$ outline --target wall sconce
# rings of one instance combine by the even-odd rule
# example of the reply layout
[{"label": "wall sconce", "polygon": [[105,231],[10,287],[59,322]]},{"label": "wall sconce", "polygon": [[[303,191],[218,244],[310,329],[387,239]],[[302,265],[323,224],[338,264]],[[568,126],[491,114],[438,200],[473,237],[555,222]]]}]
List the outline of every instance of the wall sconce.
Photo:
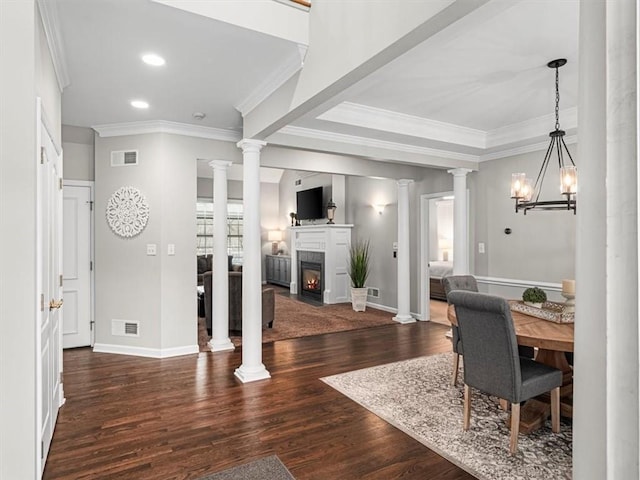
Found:
[{"label": "wall sconce", "polygon": [[272,255],[277,255],[278,251],[278,243],[283,240],[282,239],[282,233],[280,230],[270,231],[268,233],[268,240],[272,242]]},{"label": "wall sconce", "polygon": [[334,224],[335,212],[337,208],[336,204],[330,199],[328,204],[327,205],[327,216],[328,220],[327,224]]},{"label": "wall sconce", "polygon": [[386,205],[382,204],[377,204],[373,206],[376,212],[380,215],[382,215]]}]

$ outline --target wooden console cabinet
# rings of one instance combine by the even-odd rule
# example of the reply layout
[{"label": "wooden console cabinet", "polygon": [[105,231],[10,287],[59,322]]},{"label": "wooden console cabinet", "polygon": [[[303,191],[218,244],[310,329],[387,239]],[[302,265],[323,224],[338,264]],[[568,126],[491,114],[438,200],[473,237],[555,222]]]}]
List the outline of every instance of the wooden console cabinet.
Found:
[{"label": "wooden console cabinet", "polygon": [[291,280],[291,257],[282,255],[266,255],[266,282],[279,285],[289,288]]}]

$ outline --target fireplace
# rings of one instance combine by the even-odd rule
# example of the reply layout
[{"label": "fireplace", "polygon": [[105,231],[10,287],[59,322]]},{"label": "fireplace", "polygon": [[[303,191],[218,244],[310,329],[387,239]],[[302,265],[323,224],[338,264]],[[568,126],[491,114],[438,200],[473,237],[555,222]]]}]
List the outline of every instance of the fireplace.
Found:
[{"label": "fireplace", "polygon": [[300,287],[299,291],[299,295],[308,299],[317,301],[323,303],[324,279],[324,254],[321,252],[300,252],[298,261],[299,283]]},{"label": "fireplace", "polygon": [[[291,227],[291,274],[290,293],[298,296],[300,300],[307,300],[311,303],[332,304],[350,302],[349,288],[350,280],[347,273],[348,255],[348,247],[350,243],[352,225],[332,225],[310,225]],[[313,290],[321,295],[316,297],[307,296],[309,292],[305,289],[301,272],[301,262],[306,262],[319,264],[321,268],[319,293],[314,286]]]},{"label": "fireplace", "polygon": [[300,262],[301,282],[300,281],[301,288],[301,295],[309,297],[322,302],[322,264],[313,262]]}]

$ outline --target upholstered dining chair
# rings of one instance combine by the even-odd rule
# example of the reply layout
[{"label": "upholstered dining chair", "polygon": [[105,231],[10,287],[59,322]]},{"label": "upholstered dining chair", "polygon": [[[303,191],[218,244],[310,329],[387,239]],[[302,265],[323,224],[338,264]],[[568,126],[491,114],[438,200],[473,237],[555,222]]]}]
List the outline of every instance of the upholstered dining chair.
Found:
[{"label": "upholstered dining chair", "polygon": [[[474,276],[470,275],[453,275],[443,277],[442,282],[447,300],[448,304],[452,304],[448,296],[451,291],[458,290],[478,292],[477,282]],[[459,362],[460,358],[463,354],[463,348],[459,336],[457,327],[452,324],[452,347],[454,355],[453,358],[453,368],[451,385],[455,386],[459,369]],[[518,346],[519,355],[529,358],[534,358],[535,353],[533,347],[525,346]]]},{"label": "upholstered dining chair", "polygon": [[508,302],[503,298],[482,293],[462,291],[452,291],[449,296],[455,308],[460,338],[464,348],[464,402],[463,425],[464,430],[469,430],[471,406],[471,387],[505,400],[511,403],[511,425],[510,454],[515,454],[517,449],[520,415],[520,403],[543,393],[550,392],[551,402],[552,432],[558,433],[560,429],[560,387],[562,383],[562,371],[518,355],[518,347],[510,309]]},{"label": "upholstered dining chair", "polygon": [[[452,304],[449,298],[449,292],[456,290],[460,290],[478,292],[477,282],[474,276],[470,275],[452,275],[441,278],[448,304]],[[451,385],[456,385],[459,368],[459,363],[460,357],[463,353],[462,348],[462,344],[459,337],[458,328],[454,325],[452,325],[452,339],[453,361],[453,368],[451,381]]]}]

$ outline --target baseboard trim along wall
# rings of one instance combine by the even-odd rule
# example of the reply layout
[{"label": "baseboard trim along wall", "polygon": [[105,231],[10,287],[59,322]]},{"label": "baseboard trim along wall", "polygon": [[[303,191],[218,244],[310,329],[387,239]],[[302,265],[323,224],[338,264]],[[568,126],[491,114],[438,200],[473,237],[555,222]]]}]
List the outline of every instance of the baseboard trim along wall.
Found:
[{"label": "baseboard trim along wall", "polygon": [[93,348],[93,351],[97,353],[105,353],[127,355],[154,358],[166,358],[191,354],[195,354],[199,352],[199,345],[194,345],[168,348],[164,349],[158,349],[143,347],[129,346],[110,344],[104,344],[96,343]]},{"label": "baseboard trim along wall", "polygon": [[395,308],[384,305],[371,302],[366,302],[366,305],[369,307],[380,310],[392,313],[397,313],[397,308]]}]

